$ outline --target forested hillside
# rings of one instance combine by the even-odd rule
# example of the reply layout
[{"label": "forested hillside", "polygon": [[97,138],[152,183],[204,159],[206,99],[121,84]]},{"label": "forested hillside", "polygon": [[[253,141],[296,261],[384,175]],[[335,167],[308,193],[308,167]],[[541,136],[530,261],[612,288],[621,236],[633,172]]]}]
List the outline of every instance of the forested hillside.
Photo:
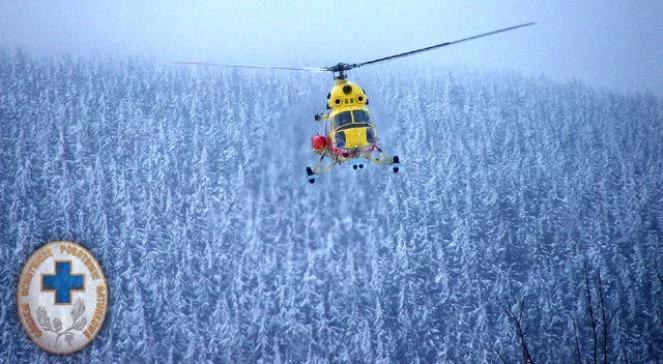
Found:
[{"label": "forested hillside", "polygon": [[349,75],[367,90],[383,148],[402,157],[401,173],[371,165],[357,172],[346,164],[308,185],[304,168],[314,162],[308,140],[321,127],[313,121],[332,83],[328,75],[192,68],[132,59],[31,58],[17,51],[0,54],[0,362],[46,362],[54,359],[31,343],[19,323],[15,302],[17,278],[27,257],[47,240],[71,239],[87,247],[104,266],[110,289],[109,315],[97,339],[81,353],[65,358],[70,362],[292,362],[382,362],[519,362],[526,355],[539,364],[602,360],[635,363],[663,363],[663,101],[651,95],[621,94],[577,84],[463,70],[375,68]]}]

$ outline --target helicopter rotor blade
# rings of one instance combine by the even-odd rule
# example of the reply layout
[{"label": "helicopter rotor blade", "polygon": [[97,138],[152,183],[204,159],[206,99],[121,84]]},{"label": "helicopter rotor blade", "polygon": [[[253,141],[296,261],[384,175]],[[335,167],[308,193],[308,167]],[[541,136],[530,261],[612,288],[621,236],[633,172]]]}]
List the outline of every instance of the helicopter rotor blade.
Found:
[{"label": "helicopter rotor blade", "polygon": [[239,68],[262,69],[285,70],[297,71],[318,72],[323,72],[328,71],[321,67],[303,67],[299,68],[295,67],[275,67],[271,66],[249,65],[241,65],[223,64],[203,62],[191,61],[174,61],[176,62],[170,62],[174,64],[193,65],[209,66],[220,67]]},{"label": "helicopter rotor blade", "polygon": [[456,40],[438,44],[427,47],[406,52],[389,56],[368,61],[360,63],[350,64],[351,68],[355,68],[380,62],[386,61],[411,55],[447,46],[480,38],[500,33],[505,32],[524,27],[529,26],[536,24],[535,22],[526,23],[517,25],[488,32]]}]

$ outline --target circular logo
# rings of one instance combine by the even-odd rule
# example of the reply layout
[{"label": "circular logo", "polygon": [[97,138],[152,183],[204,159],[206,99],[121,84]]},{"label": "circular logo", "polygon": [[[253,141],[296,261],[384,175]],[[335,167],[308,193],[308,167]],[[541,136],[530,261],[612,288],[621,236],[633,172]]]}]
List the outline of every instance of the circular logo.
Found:
[{"label": "circular logo", "polygon": [[108,291],[106,280],[100,265],[88,250],[77,244],[66,241],[54,241],[45,245],[32,254],[23,268],[19,281],[17,296],[17,304],[20,320],[29,337],[41,348],[49,352],[59,354],[69,354],[80,350],[93,340],[102,326],[107,311]]}]

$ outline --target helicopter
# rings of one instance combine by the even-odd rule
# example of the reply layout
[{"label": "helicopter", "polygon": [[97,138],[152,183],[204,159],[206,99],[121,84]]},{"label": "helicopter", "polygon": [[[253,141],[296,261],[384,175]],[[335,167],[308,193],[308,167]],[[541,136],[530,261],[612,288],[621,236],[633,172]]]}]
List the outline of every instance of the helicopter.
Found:
[{"label": "helicopter", "polygon": [[[364,160],[379,165],[390,165],[394,174],[399,172],[400,159],[398,155],[391,155],[385,152],[378,144],[379,139],[376,130],[376,124],[368,109],[369,99],[364,89],[355,83],[348,80],[348,71],[361,67],[408,56],[439,48],[533,25],[536,22],[529,22],[460,39],[358,63],[346,63],[340,62],[330,67],[279,67],[255,65],[241,65],[200,62],[172,62],[178,64],[280,70],[316,72],[331,72],[336,82],[327,96],[326,108],[327,112],[314,114],[314,120],[325,123],[324,135],[316,134],[311,139],[312,151],[320,157],[314,167],[306,167],[306,175],[309,183],[314,184],[316,177],[331,170],[337,165],[352,160]],[[352,169],[363,169],[363,163],[355,162]],[[331,161],[327,164],[323,164],[325,157]]]}]

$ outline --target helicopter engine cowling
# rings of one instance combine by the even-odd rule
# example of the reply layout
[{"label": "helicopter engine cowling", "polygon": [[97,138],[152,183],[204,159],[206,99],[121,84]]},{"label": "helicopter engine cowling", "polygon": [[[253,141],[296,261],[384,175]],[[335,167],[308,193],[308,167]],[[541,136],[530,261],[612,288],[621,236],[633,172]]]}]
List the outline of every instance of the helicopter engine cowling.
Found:
[{"label": "helicopter engine cowling", "polygon": [[316,151],[321,151],[327,148],[327,141],[325,137],[321,135],[314,135],[311,140],[312,148]]}]

